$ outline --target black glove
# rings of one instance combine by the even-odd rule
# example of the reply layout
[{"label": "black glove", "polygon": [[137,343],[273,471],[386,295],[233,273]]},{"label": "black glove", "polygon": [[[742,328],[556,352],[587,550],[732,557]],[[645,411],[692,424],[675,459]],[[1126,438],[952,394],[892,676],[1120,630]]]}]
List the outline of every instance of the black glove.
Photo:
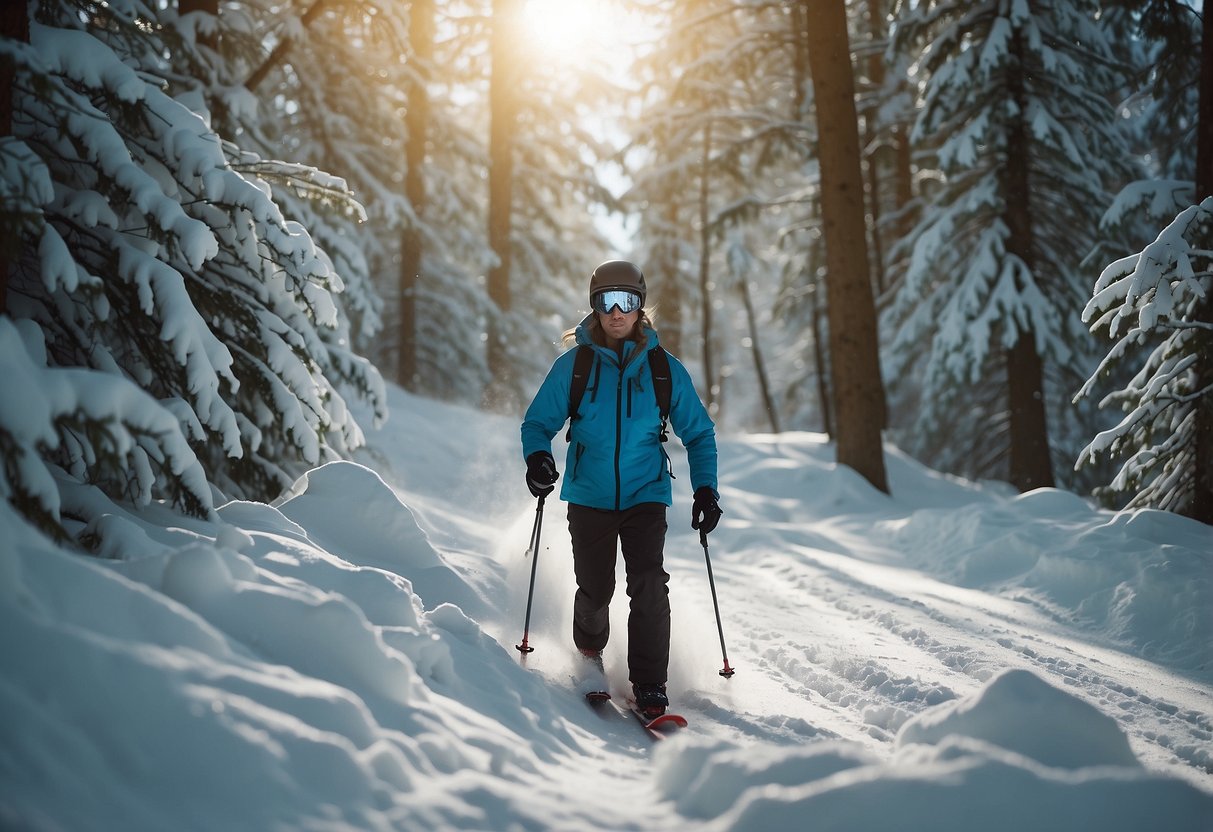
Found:
[{"label": "black glove", "polygon": [[706,535],[714,530],[723,512],[719,506],[715,492],[709,486],[702,486],[695,491],[693,504],[691,525],[692,529],[699,529]]},{"label": "black glove", "polygon": [[554,484],[559,476],[556,468],[554,459],[550,452],[543,451],[533,453],[526,458],[527,468],[526,482],[531,494],[536,497],[546,496],[554,490]]}]

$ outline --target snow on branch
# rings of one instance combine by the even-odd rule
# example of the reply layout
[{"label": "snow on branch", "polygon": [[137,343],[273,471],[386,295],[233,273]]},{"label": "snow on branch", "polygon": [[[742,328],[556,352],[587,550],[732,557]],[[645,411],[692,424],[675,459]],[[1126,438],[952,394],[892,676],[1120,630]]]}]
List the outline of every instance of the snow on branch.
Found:
[{"label": "snow on branch", "polygon": [[[264,159],[221,140],[189,87],[181,91],[152,8],[117,0],[104,28],[81,21],[71,3],[46,5],[27,43],[0,42],[0,54],[15,66],[13,138],[0,139],[0,231],[21,253],[10,272],[9,298],[13,322],[4,322],[3,377],[18,380],[23,396],[9,397],[0,414],[0,492],[43,527],[65,533],[59,506],[64,478],[98,486],[111,498],[142,504],[164,498],[197,515],[212,512],[212,485],[229,496],[271,499],[309,466],[346,454],[364,440],[338,388],[344,386],[371,398],[377,418],[384,416],[382,380],[373,366],[350,353],[341,295],[346,285],[330,257],[294,210],[300,201],[326,202],[358,220],[366,216],[342,179],[304,165]],[[300,200],[288,205],[276,198],[270,182],[287,185]]]},{"label": "snow on branch", "polygon": [[1130,506],[1150,506],[1181,511],[1192,502],[1195,482],[1192,470],[1196,437],[1196,412],[1203,399],[1213,394],[1213,386],[1200,383],[1200,362],[1213,352],[1213,322],[1204,319],[1213,287],[1213,196],[1183,209],[1141,252],[1115,261],[1103,269],[1082,317],[1094,331],[1106,330],[1113,342],[1106,357],[1076,395],[1075,400],[1091,395],[1098,382],[1143,353],[1143,346],[1153,343],[1140,367],[1124,387],[1104,397],[1099,406],[1119,405],[1126,414],[1117,425],[1098,434],[1081,452],[1075,467],[1094,462],[1099,454],[1128,455],[1107,491],[1131,493]]}]

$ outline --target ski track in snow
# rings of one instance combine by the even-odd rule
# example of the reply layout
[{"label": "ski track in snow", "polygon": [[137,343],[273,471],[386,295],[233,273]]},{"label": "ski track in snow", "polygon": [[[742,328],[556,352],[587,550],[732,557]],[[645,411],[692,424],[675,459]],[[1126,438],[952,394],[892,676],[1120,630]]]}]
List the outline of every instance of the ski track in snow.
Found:
[{"label": "ski track in snow", "polygon": [[[774,444],[767,450],[742,449],[752,460],[731,460],[728,445],[722,448],[722,498],[725,520],[709,542],[733,679],[718,677],[721,658],[702,551],[682,517],[689,512],[676,493],[665,554],[674,612],[670,686],[673,708],[690,719],[688,733],[737,744],[769,742],[777,747],[833,738],[888,749],[906,720],[941,703],[973,694],[1007,668],[1026,668],[1115,717],[1143,763],[1213,791],[1213,724],[1209,687],[1109,644],[1094,643],[1092,632],[1022,587],[1006,594],[953,585],[907,564],[888,529],[902,520],[895,511],[886,519],[830,517],[831,502],[850,506],[848,495],[825,495],[807,504],[784,497],[788,479],[826,450]],[[587,818],[619,817],[619,787],[630,793],[626,828],[665,828],[671,819],[651,804],[661,802],[648,781],[651,742],[626,721],[605,728],[587,707],[585,728],[598,736],[591,759],[574,762],[577,795]],[[579,697],[568,679],[570,645],[566,632],[573,591],[563,504],[552,500],[546,511],[540,566],[532,644],[541,646],[528,661],[555,686],[569,686],[569,696]],[[478,546],[497,553],[501,576],[515,570],[512,607],[481,623],[507,650],[513,651],[525,601],[522,565],[500,562],[524,551],[534,518],[534,508],[521,512],[505,538],[488,524],[482,541],[461,540],[456,558],[475,559]],[[620,564],[607,663],[616,696],[626,684],[626,609]],[[433,529],[431,537],[451,543],[468,531],[468,518],[457,518],[458,530]],[[1014,564],[1016,537],[1008,537],[1006,557]]]},{"label": "ski track in snow", "polygon": [[[1004,594],[946,583],[911,567],[877,527],[900,519],[805,516],[805,506],[786,505],[721,481],[726,518],[709,542],[730,663],[738,672],[732,680],[719,677],[720,651],[701,549],[689,530],[678,528],[686,507],[677,502],[671,510],[667,557],[674,617],[670,688],[674,709],[691,719],[690,734],[740,744],[767,742],[782,746],[834,738],[876,749],[889,748],[905,721],[931,707],[975,692],[1008,667],[1028,669],[1115,717],[1143,764],[1213,790],[1213,720],[1209,685],[1093,639],[1091,633],[1022,588]],[[596,789],[594,776],[645,793],[642,756],[650,749],[634,726],[620,725],[602,735],[602,753],[581,799],[602,795],[601,817],[617,813],[617,792]],[[557,585],[569,597],[574,587],[567,573],[567,531],[562,513],[545,522],[544,558],[537,596]],[[608,661],[617,694],[627,669],[619,658],[626,650],[626,606],[621,581],[612,609],[613,628]],[[557,598],[544,649],[564,651],[564,621],[570,606]],[[626,828],[663,828],[670,820],[657,813],[642,820],[629,813]],[[512,621],[486,626],[508,650]],[[585,724],[591,732],[603,730],[592,713]],[[531,659],[540,672],[549,659]]]},{"label": "ski track in snow", "polygon": [[[1157,665],[1073,636],[1035,604],[941,583],[912,570],[857,559],[836,546],[834,552],[800,546],[793,560],[784,554],[757,558],[752,547],[737,555],[726,554],[728,531],[716,537],[712,555],[733,679],[720,678],[720,653],[701,551],[692,540],[670,546],[666,554],[676,612],[670,683],[673,710],[690,718],[684,736],[739,745],[801,746],[820,740],[848,740],[878,752],[891,748],[898,729],[911,717],[941,703],[976,692],[991,678],[1009,667],[1026,667],[1114,716],[1145,766],[1183,778],[1204,790],[1213,790],[1212,739],[1208,687],[1161,670]],[[653,744],[629,718],[605,722],[587,706],[575,724],[584,747],[556,761],[551,777],[538,776],[524,784],[545,802],[575,795],[562,819],[536,818],[537,828],[685,829],[688,819],[675,812],[654,782]],[[570,596],[572,585],[558,538],[564,526],[552,520],[541,564],[537,601],[555,607],[547,632],[533,630],[530,669],[547,677],[556,697],[581,698],[567,672],[572,648],[564,639],[563,605],[538,593],[560,581]],[[608,650],[613,692],[619,697],[625,690],[626,604],[621,588],[612,607],[613,635]],[[514,656],[519,622],[506,618],[484,626]],[[507,611],[520,620],[521,604]]]},{"label": "ski track in snow", "polygon": [[[795,559],[782,554],[756,558],[752,547],[741,558],[724,554],[728,531],[718,536],[712,555],[733,679],[719,678],[720,653],[701,551],[692,540],[667,549],[667,567],[676,604],[671,679],[672,708],[691,720],[683,734],[745,746],[760,742],[782,747],[834,739],[853,742],[877,751],[890,748],[899,728],[915,713],[974,692],[1010,666],[1027,668],[1114,716],[1145,766],[1181,777],[1206,790],[1213,789],[1213,734],[1208,687],[1162,670],[1156,664],[1086,641],[1080,632],[1072,634],[1035,604],[942,583],[913,570],[856,558],[845,551],[846,533],[822,527],[817,530],[836,541],[832,551],[798,546]],[[569,828],[684,829],[688,818],[672,815],[651,781],[653,745],[630,720],[605,721],[585,707],[586,755],[560,760],[559,790],[578,796],[562,822]],[[564,672],[562,629],[539,635],[531,666],[574,699],[581,697]],[[626,603],[612,603],[613,638],[607,653],[626,651]],[[560,544],[553,542],[540,569],[562,570]],[[497,639],[512,652],[512,622],[504,621]],[[617,697],[626,668],[616,659],[611,676]],[[688,657],[687,621],[694,622],[694,655]],[[541,778],[528,786],[541,791],[553,788]]]},{"label": "ski track in snow", "polygon": [[[1206,691],[1145,662],[1055,634],[1057,622],[1041,620],[1030,606],[939,583],[919,575],[886,575],[892,568],[831,553],[804,549],[794,562],[783,557],[771,564],[717,570],[730,582],[745,586],[765,603],[746,606],[732,618],[732,631],[750,634],[745,646],[758,671],[787,693],[788,723],[794,726],[817,725],[817,731],[793,731],[876,743],[889,742],[908,717],[928,707],[973,691],[1004,668],[1016,666],[1035,670],[1117,716],[1143,760],[1208,785],[1211,780],[1192,771],[1213,775],[1210,745],[1213,735]],[[787,639],[790,620],[802,620],[816,637],[809,646]],[[750,718],[752,725],[771,726],[772,716]],[[902,594],[884,589],[892,583]]]}]

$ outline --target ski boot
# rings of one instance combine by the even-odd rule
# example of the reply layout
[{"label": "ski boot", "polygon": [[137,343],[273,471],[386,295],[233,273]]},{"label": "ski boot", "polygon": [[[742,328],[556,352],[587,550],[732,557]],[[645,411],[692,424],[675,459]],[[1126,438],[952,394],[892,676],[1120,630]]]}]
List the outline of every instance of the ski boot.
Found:
[{"label": "ski boot", "polygon": [[636,709],[648,718],[653,719],[664,714],[669,703],[665,684],[655,684],[633,683],[633,692]]}]

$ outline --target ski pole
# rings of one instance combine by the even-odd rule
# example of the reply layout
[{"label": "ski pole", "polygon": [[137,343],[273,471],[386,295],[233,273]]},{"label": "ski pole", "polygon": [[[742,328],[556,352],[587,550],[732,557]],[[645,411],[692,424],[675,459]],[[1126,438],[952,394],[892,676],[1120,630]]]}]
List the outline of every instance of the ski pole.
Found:
[{"label": "ski pole", "polygon": [[722,651],[723,663],[723,669],[719,671],[719,675],[729,679],[736,672],[729,665],[721,620],[707,542],[707,533],[700,528],[700,541],[705,553],[705,559],[713,603],[717,627]]},{"label": "ski pole", "polygon": [[546,495],[539,495],[536,512],[536,517],[532,532],[529,551],[532,557],[532,566],[531,570],[523,636],[522,641],[515,647],[522,653],[521,660],[525,662],[526,655],[534,650],[528,643],[532,604],[537,568],[538,554],[541,531],[543,507]]}]

